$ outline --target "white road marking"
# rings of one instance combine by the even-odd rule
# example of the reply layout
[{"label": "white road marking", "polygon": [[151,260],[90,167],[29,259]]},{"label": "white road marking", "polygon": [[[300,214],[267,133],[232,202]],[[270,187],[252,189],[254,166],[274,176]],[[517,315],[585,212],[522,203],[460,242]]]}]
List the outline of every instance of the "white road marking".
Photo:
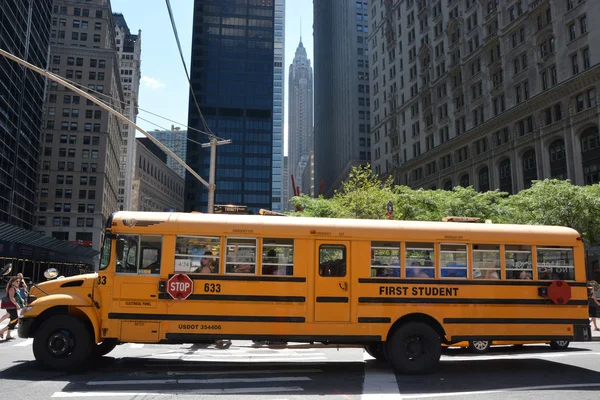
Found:
[{"label": "white road marking", "polygon": [[237,394],[256,393],[279,392],[294,392],[303,391],[304,389],[300,387],[249,387],[247,388],[223,389],[214,389],[194,390],[193,393],[176,393],[154,392],[69,392],[56,392],[51,396],[54,398],[70,398],[93,397],[122,397],[129,396],[133,397],[138,396],[166,396],[189,397],[197,397],[198,395],[209,394]]},{"label": "white road marking", "polygon": [[[323,370],[317,369],[287,369],[283,370],[250,370],[228,371],[210,371],[202,372],[198,371],[194,372],[190,371],[167,371],[167,376],[177,376],[200,375],[234,375],[245,374],[243,375],[252,374],[263,374],[265,375],[281,373],[323,373]],[[134,374],[138,374],[137,372]]]},{"label": "white road marking", "polygon": [[382,363],[378,365],[375,361],[369,361],[371,360],[376,360],[365,352],[363,358],[367,363],[365,369],[363,388],[361,398],[361,400],[399,400],[403,399],[399,392],[398,384],[394,373],[390,366]]},{"label": "white road marking", "polygon": [[555,390],[568,389],[587,388],[600,387],[600,383],[583,383],[581,384],[548,385],[542,386],[516,387],[492,390],[486,390],[466,392],[451,392],[437,393],[415,394],[404,394],[402,398],[405,399],[419,399],[441,397],[468,396],[474,395],[489,394],[521,391],[550,390],[557,389]]},{"label": "white road marking", "polygon": [[[247,383],[256,382],[256,378],[218,378],[216,379],[153,379],[143,380],[145,379],[127,380],[99,381],[91,381],[86,383],[86,385],[91,386],[120,385],[167,384],[214,384],[237,383]],[[309,381],[313,379],[307,377],[265,377],[260,378],[260,382],[281,382],[304,381]]]},{"label": "white road marking", "polygon": [[28,346],[33,344],[33,338],[29,338],[25,340],[18,343],[13,346],[15,347],[21,347]]},{"label": "white road marking", "polygon": [[451,356],[445,355],[441,357],[441,361],[454,361],[491,360],[514,359],[544,358],[556,358],[573,356],[594,355],[600,355],[600,352],[572,351],[567,352],[551,353],[537,353],[515,354],[482,355],[464,356]]},{"label": "white road marking", "polygon": [[158,358],[163,360],[170,359],[175,359],[183,361],[208,362],[279,362],[293,362],[316,361],[323,361],[327,360],[327,357],[301,357],[273,358],[255,357],[251,356],[232,358],[223,357],[219,358],[213,357],[193,356],[187,356],[179,358],[161,356],[159,355],[148,357],[151,358]]},{"label": "white road marking", "polygon": [[143,348],[144,346],[144,344],[142,343],[131,343],[131,348]]}]

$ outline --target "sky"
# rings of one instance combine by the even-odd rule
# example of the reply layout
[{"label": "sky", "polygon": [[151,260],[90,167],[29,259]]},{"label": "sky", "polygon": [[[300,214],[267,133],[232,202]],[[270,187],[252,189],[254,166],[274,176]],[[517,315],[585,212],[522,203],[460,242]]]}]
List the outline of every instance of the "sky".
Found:
[{"label": "sky", "polygon": [[[139,111],[137,123],[143,130],[150,131],[156,129],[170,129],[173,124],[184,129],[187,125],[189,86],[178,50],[176,41],[171,25],[166,0],[143,0],[143,11],[140,10],[141,0],[111,0],[112,12],[123,13],[130,31],[134,34],[141,30],[142,43],[141,58],[141,77],[139,99]],[[289,67],[292,61],[302,32],[302,41],[312,65],[314,66],[312,25],[313,21],[313,0],[286,0],[285,19],[285,99],[284,103],[285,115],[284,127],[285,141],[284,154],[287,154],[287,122],[288,92],[287,87]],[[170,0],[171,7],[188,72],[190,67],[192,25],[194,0]],[[168,121],[160,117],[165,117],[176,122]],[[148,112],[160,115],[154,116]]]}]

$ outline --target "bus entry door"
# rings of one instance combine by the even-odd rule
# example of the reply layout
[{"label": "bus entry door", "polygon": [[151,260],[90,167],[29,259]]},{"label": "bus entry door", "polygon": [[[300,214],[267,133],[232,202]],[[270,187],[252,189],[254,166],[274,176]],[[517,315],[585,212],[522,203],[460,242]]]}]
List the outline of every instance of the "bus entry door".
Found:
[{"label": "bus entry door", "polygon": [[316,241],[316,263],[317,270],[315,276],[315,322],[350,322],[350,301],[348,268],[350,261],[350,242],[346,241]]}]

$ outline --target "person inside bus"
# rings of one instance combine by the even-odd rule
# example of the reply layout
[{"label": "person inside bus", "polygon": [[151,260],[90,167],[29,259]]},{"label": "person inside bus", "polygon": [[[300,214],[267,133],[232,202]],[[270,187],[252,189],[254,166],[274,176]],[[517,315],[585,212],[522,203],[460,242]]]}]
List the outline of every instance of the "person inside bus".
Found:
[{"label": "person inside bus", "polygon": [[263,259],[262,272],[263,275],[278,275],[278,269],[277,261],[278,261],[276,252],[274,249],[270,249],[267,253],[266,257]]},{"label": "person inside bus", "polygon": [[[207,257],[203,257],[201,261],[201,266],[194,272],[207,273],[217,273],[218,271],[218,260],[216,259],[211,258]],[[204,256],[210,256],[214,254],[210,251],[206,251],[205,253],[204,251]]]},{"label": "person inside bus", "polygon": [[422,278],[430,278],[430,277],[427,272],[426,272],[421,269],[421,265],[419,261],[414,261],[411,263],[411,267],[407,269],[407,277]]},{"label": "person inside bus", "polygon": [[532,280],[532,276],[531,275],[527,270],[522,270],[524,271],[520,271],[519,275],[519,279],[526,280]]}]

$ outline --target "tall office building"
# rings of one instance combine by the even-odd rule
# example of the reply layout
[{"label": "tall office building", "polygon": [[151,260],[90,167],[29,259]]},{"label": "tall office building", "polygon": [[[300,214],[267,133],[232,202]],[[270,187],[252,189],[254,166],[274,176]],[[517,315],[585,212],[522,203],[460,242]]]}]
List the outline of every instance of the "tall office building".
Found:
[{"label": "tall office building", "polygon": [[[37,170],[40,156],[45,78],[40,75],[0,55],[0,221],[29,230],[33,229],[36,196]],[[27,0],[5,0],[0,2],[0,48],[9,52],[41,68],[47,68],[52,4],[52,0],[31,1]]]},{"label": "tall office building", "polygon": [[308,160],[312,147],[310,141],[310,136],[312,136],[313,122],[313,77],[312,68],[301,38],[295,53],[295,57],[289,67],[289,99],[288,103],[289,107],[288,112],[289,117],[288,121],[288,153],[290,169],[290,173],[294,175],[294,179],[302,192],[306,189],[302,181],[305,168],[309,167]]},{"label": "tall office building", "polygon": [[[120,75],[125,101],[123,115],[136,124],[138,110],[138,101],[141,72],[141,30],[136,34],[132,34],[122,13],[113,13],[113,17],[115,29],[115,38],[117,51],[120,62]],[[120,157],[119,161],[120,169],[118,196],[119,209],[132,210],[131,198],[133,178],[135,168],[136,152],[135,136],[137,131],[130,124],[122,123],[122,142],[120,148]]]},{"label": "tall office building", "polygon": [[314,120],[315,181],[319,186],[323,179],[323,196],[331,197],[351,171],[354,166],[367,163],[370,159],[370,145],[368,137],[370,116],[369,105],[369,61],[370,57],[367,42],[368,31],[371,26],[368,15],[368,2],[352,0],[326,1],[314,0],[314,71],[315,75],[314,110]]},{"label": "tall office building", "polygon": [[[207,125],[217,136],[232,140],[232,144],[217,146],[215,204],[233,204],[247,206],[248,210],[256,213],[261,208],[270,209],[272,205],[273,146],[274,40],[275,0],[252,0],[236,5],[214,0],[195,0],[194,6],[191,72],[192,87]],[[186,186],[185,209],[207,212],[208,189],[190,174],[186,174]],[[187,164],[207,181],[209,177],[210,150],[190,141],[187,150]],[[201,130],[206,130],[192,96],[190,96],[188,126]],[[207,142],[206,136],[196,131],[188,130],[188,137],[196,142]]]},{"label": "tall office building", "polygon": [[[149,131],[148,133],[159,141],[180,158],[186,161],[187,139],[187,131],[183,130],[179,127],[172,126],[170,131],[163,131],[159,130]],[[170,155],[167,155],[166,164],[180,176],[185,179],[186,169]]]},{"label": "tall office building", "polygon": [[273,142],[272,146],[273,150],[272,167],[272,199],[271,210],[279,212],[283,211],[283,195],[282,191],[283,179],[283,172],[282,168],[283,160],[284,136],[283,128],[284,120],[284,98],[285,94],[284,79],[285,31],[285,0],[275,0],[274,35],[274,64],[273,87]]},{"label": "tall office building", "polygon": [[[119,160],[122,124],[113,116],[90,101],[58,84],[51,82],[47,92],[44,136],[42,150],[37,219],[38,229],[58,239],[90,243],[94,250],[99,250],[107,218],[118,209],[117,194],[119,175]],[[74,81],[89,92],[109,102],[111,107],[121,112],[124,99],[120,78],[120,63],[115,42],[115,31],[110,4],[107,0],[54,0],[50,41],[50,67],[53,72]],[[99,92],[109,97],[103,97],[95,92]]]},{"label": "tall office building", "polygon": [[587,23],[600,16],[598,3],[588,0],[485,1],[462,0],[425,2],[401,0],[397,1],[371,2],[373,17],[370,44],[372,51],[372,122],[373,170],[380,174],[392,173],[397,183],[414,187],[449,189],[455,186],[472,186],[478,191],[499,189],[513,194],[530,186],[532,180],[548,178],[571,179],[576,185],[600,182],[600,141],[597,93],[600,75],[600,30]]}]

